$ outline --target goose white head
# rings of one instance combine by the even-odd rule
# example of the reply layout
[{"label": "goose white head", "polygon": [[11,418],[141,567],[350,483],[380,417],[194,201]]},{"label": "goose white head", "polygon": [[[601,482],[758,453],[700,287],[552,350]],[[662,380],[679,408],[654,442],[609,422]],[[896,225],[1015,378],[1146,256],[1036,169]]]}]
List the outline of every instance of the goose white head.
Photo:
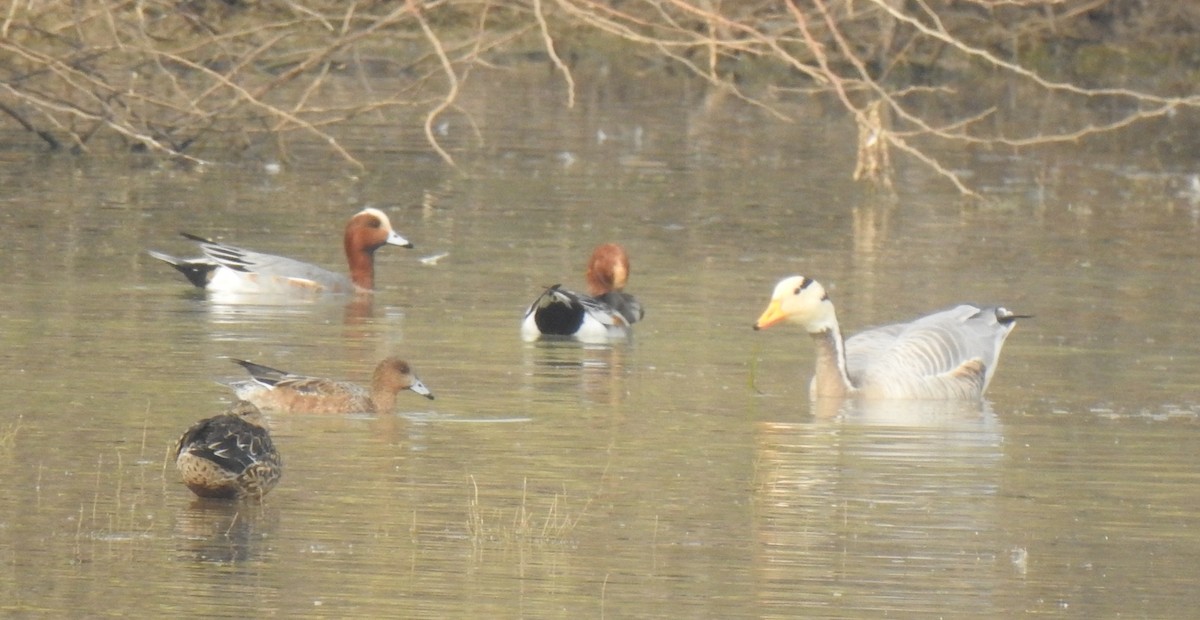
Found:
[{"label": "goose white head", "polygon": [[781,280],[775,287],[770,303],[754,325],[755,330],[765,329],[782,322],[787,322],[802,325],[810,335],[837,329],[837,321],[834,307],[822,285],[816,281],[803,276],[793,276]]}]

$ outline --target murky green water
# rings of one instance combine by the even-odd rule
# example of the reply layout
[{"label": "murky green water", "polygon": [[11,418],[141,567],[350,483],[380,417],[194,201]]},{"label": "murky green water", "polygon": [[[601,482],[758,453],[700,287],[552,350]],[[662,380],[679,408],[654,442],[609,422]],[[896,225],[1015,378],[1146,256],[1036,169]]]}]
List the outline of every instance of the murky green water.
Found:
[{"label": "murky green water", "polygon": [[[355,176],[317,154],[272,175],[252,165],[188,171],[137,160],[2,154],[0,356],[0,611],[16,616],[162,615],[321,617],[956,617],[975,616],[1182,617],[1194,610],[1200,539],[1200,495],[1196,493],[1200,358],[1194,310],[1200,302],[1196,207],[1178,194],[1186,173],[1147,172],[1083,150],[1029,159],[977,155],[971,165],[1000,205],[966,206],[920,169],[903,169],[896,203],[871,197],[849,183],[851,130],[834,118],[783,128],[742,107],[611,96],[568,112],[557,99],[509,89],[474,107],[488,144],[456,173],[410,142],[371,153],[373,173]],[[779,276],[807,274],[828,284],[847,332],[962,301],[998,302],[1035,315],[1010,337],[985,407],[873,406],[813,411],[806,395],[812,351],[797,329],[749,330]],[[438,400],[403,395],[396,416],[271,416],[288,471],[263,506],[196,504],[168,461],[168,447],[192,421],[219,412],[230,395],[217,381],[241,377],[232,356],[302,372],[365,381],[377,359],[395,352],[409,359]],[[143,249],[188,253],[181,229],[340,268],[340,230],[347,215],[368,204],[384,208],[417,250],[381,249],[373,304],[232,305],[205,298]],[[625,243],[634,259],[630,288],[648,308],[632,342],[613,346],[524,344],[517,335],[522,308],[548,283],[579,286],[589,248],[608,239]],[[435,266],[418,258],[448,251]]]}]

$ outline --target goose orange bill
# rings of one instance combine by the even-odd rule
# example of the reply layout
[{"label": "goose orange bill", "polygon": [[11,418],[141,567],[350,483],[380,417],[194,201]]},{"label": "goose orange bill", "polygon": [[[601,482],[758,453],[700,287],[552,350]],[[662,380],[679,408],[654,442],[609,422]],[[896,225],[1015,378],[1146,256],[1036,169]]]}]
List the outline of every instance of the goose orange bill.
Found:
[{"label": "goose orange bill", "polygon": [[786,316],[782,309],[782,301],[777,298],[772,299],[765,311],[762,313],[753,327],[757,330],[765,329],[781,322],[785,320]]}]

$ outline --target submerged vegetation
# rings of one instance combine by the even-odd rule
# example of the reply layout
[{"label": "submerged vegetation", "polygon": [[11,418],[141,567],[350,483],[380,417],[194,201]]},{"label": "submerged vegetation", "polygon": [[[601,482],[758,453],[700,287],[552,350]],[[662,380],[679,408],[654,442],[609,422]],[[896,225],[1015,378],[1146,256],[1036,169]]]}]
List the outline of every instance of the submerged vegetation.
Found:
[{"label": "submerged vegetation", "polygon": [[969,195],[974,193],[957,171],[933,154],[939,145],[1020,148],[1075,141],[1199,108],[1200,8],[1190,3],[1149,3],[1132,0],[987,0],[907,2],[892,0],[823,0],[723,2],[719,0],[514,0],[438,0],[391,3],[331,0],[267,3],[248,0],[87,0],[63,4],[15,0],[0,17],[0,116],[55,149],[92,150],[98,136],[115,136],[131,147],[191,160],[271,141],[284,156],[288,139],[316,139],[352,165],[361,165],[339,136],[339,127],[359,115],[403,109],[422,118],[428,146],[451,165],[455,155],[440,142],[436,127],[444,114],[467,114],[458,103],[473,75],[521,60],[546,64],[561,80],[563,106],[573,106],[579,85],[615,73],[684,75],[760,108],[768,122],[790,122],[795,114],[785,101],[818,97],[844,111],[859,128],[856,177],[887,187],[896,154],[919,161]]},{"label": "submerged vegetation", "polygon": [[468,504],[467,529],[477,556],[488,546],[497,545],[506,550],[526,550],[537,547],[570,545],[574,528],[585,513],[586,507],[577,515],[572,515],[567,506],[566,493],[555,493],[547,500],[534,503],[546,506],[532,505],[528,493],[528,480],[523,484],[519,503],[509,511],[500,507],[486,508],[480,503],[478,483],[472,475],[468,480],[471,486]]},{"label": "submerged vegetation", "polygon": [[159,487],[165,489],[164,480],[154,476],[146,452],[146,440],[144,435],[140,452],[131,467],[127,456],[119,449],[114,456],[98,455],[94,474],[94,484],[90,501],[80,504],[75,520],[76,529],[74,537],[73,562],[92,562],[98,554],[113,552],[116,548],[125,549],[121,553],[133,551],[122,545],[112,546],[118,543],[128,543],[151,538],[156,524],[152,516],[145,508]]},{"label": "submerged vegetation", "polygon": [[14,445],[21,426],[22,416],[18,415],[15,421],[8,424],[4,427],[0,429],[0,454],[11,450]]}]

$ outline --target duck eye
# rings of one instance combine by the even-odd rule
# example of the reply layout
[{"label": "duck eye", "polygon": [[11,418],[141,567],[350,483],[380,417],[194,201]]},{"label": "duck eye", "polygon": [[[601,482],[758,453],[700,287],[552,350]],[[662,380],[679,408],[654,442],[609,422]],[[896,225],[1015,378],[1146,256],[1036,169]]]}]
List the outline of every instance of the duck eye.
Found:
[{"label": "duck eye", "polygon": [[795,295],[799,295],[803,289],[803,287],[798,287],[794,290],[793,294]]}]

